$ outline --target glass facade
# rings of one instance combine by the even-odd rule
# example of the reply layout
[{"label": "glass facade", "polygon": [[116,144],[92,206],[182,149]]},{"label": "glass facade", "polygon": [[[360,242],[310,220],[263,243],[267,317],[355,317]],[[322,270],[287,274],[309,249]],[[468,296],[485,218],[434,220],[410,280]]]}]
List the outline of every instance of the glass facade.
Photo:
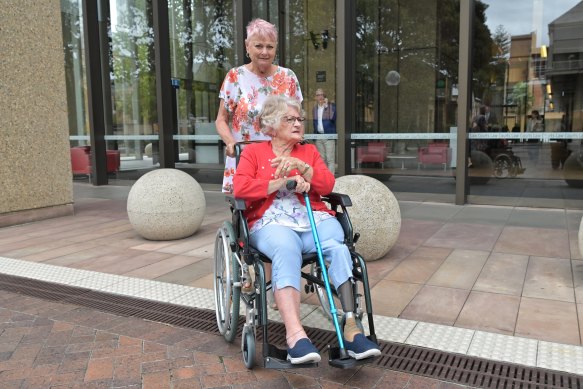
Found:
[{"label": "glass facade", "polygon": [[[457,127],[457,117],[459,34],[459,2],[452,0],[427,0],[411,2],[397,0],[372,1],[362,0],[357,2],[356,65],[356,126],[351,137],[353,141],[352,164],[355,173],[376,174],[390,186],[414,187],[419,178],[431,179],[442,194],[454,195],[455,187],[452,177],[456,154],[455,143]],[[385,157],[375,158],[374,148],[382,149]]]},{"label": "glass facade", "polygon": [[110,75],[110,90],[112,113],[111,125],[106,130],[106,139],[110,139],[108,143],[108,148],[118,149],[123,157],[122,168],[136,165],[135,161],[142,160],[146,163],[149,156],[145,154],[145,146],[157,138],[157,113],[154,58],[154,44],[152,23],[153,13],[151,2],[135,0],[111,0],[109,4],[110,13],[108,31],[111,41],[109,49],[111,54],[108,59]]},{"label": "glass facade", "polygon": [[[350,144],[349,151],[338,164],[351,167],[345,174],[366,174],[382,180],[394,192],[437,195],[437,199],[452,202],[459,184],[455,175],[468,171],[468,202],[517,205],[529,198],[531,206],[558,199],[566,201],[582,198],[583,172],[581,142],[583,127],[582,71],[583,67],[583,6],[575,0],[474,1],[470,87],[465,91],[460,86],[460,40],[460,2],[455,0],[356,0],[354,14],[343,16],[356,22],[356,34],[344,38],[354,41],[354,67],[355,88],[355,106],[337,108],[354,111],[355,124],[338,123],[340,137]],[[168,0],[170,62],[177,127],[173,132],[176,167],[192,173],[199,180],[216,183],[222,180],[223,147],[214,127],[219,102],[217,94],[227,70],[243,63],[244,25],[236,22],[243,16],[265,18],[276,25],[280,33],[277,62],[294,70],[301,84],[307,118],[313,119],[315,90],[324,88],[330,101],[342,100],[339,75],[344,67],[340,37],[345,26],[336,25],[344,4],[340,1],[304,0],[240,2],[231,0]],[[158,166],[159,133],[156,90],[155,30],[151,0],[101,0],[99,17],[102,30],[102,53],[107,81],[103,83],[107,148],[120,151],[121,169],[116,177],[133,179]],[[90,145],[81,0],[61,0],[71,146]],[[468,98],[470,110],[468,123],[459,123],[458,101]],[[458,135],[467,129],[467,149],[458,150]],[[314,133],[312,120],[306,122],[307,139],[323,137]]]},{"label": "glass facade", "polygon": [[214,124],[218,109],[219,100],[218,95],[221,84],[227,71],[238,62],[234,48],[235,44],[234,8],[233,1],[217,1],[192,0],[188,1],[173,1],[169,3],[170,40],[172,77],[178,83],[176,91],[177,97],[178,133],[174,138],[178,148],[178,162],[182,164],[212,164],[218,168],[222,160],[222,147],[219,143]]}]

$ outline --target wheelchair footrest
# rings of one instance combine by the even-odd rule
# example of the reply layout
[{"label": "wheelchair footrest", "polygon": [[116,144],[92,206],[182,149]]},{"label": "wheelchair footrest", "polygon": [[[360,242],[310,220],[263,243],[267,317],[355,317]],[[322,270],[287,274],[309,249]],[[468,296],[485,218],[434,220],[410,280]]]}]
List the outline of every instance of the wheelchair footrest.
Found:
[{"label": "wheelchair footrest", "polygon": [[278,369],[310,368],[318,367],[318,363],[293,364],[287,360],[287,350],[280,349],[275,346],[268,344],[268,355],[263,355],[264,365],[265,368]]},{"label": "wheelchair footrest", "polygon": [[328,362],[330,366],[342,369],[354,368],[358,366],[364,365],[372,362],[376,357],[372,357],[358,360],[353,358],[349,356],[341,356],[340,349],[338,346],[333,347],[328,345],[328,354],[329,358]]}]

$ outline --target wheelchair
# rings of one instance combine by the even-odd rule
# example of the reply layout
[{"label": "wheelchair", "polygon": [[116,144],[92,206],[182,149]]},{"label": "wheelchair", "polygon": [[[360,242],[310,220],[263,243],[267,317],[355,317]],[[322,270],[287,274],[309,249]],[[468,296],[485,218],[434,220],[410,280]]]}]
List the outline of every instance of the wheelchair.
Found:
[{"label": "wheelchair", "polygon": [[[293,364],[287,360],[287,351],[269,343],[268,326],[267,291],[272,288],[271,281],[266,280],[264,264],[272,261],[249,244],[249,229],[243,213],[246,201],[227,195],[226,200],[229,204],[232,214],[232,220],[223,222],[222,226],[217,230],[214,249],[214,291],[217,327],[227,342],[233,342],[236,338],[240,321],[240,307],[244,306],[245,318],[241,333],[241,346],[243,362],[248,369],[255,367],[255,362],[257,331],[262,333],[262,357],[263,367],[282,369],[305,367],[315,367],[318,363]],[[336,216],[344,231],[344,241],[350,252],[353,263],[353,290],[355,314],[359,327],[363,329],[362,322],[365,312],[367,316],[369,331],[368,339],[378,344],[374,327],[370,289],[365,261],[354,249],[360,235],[354,233],[347,210],[352,204],[350,198],[344,194],[332,193],[322,198],[336,212]],[[328,273],[320,268],[317,253],[303,255],[301,278],[306,279],[305,292],[316,293],[325,313],[331,317],[336,314],[327,300],[326,287],[328,283],[332,295],[337,297],[336,289],[323,276]],[[375,357],[359,360],[349,357],[344,349],[336,345],[328,345],[328,362],[330,366],[345,369],[368,363]],[[246,291],[242,286],[249,281],[253,287]],[[252,268],[255,277],[250,276]],[[358,291],[362,288],[362,294]]]},{"label": "wheelchair", "polygon": [[497,178],[514,178],[524,173],[526,169],[522,167],[521,159],[512,151],[512,147],[507,146],[506,142],[500,142],[497,147],[490,150],[489,154],[493,161],[494,175]]}]

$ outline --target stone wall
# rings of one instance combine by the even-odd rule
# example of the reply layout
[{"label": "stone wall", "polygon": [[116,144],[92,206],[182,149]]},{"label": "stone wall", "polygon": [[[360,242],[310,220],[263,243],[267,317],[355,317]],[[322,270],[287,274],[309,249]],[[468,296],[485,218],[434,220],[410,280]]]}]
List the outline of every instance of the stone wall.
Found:
[{"label": "stone wall", "polygon": [[52,0],[3,0],[0,16],[0,122],[0,227],[73,213],[72,177],[70,163],[62,33],[60,2]]}]

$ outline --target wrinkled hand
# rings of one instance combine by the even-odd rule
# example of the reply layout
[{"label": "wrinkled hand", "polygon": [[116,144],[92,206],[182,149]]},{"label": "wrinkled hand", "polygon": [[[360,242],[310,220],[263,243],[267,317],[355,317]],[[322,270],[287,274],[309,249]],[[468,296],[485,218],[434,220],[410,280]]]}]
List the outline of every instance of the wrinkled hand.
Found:
[{"label": "wrinkled hand", "polygon": [[295,192],[298,193],[305,193],[309,192],[311,186],[309,182],[308,182],[300,176],[295,176],[286,180],[286,185],[287,187],[287,182],[291,181],[295,181],[296,183]]},{"label": "wrinkled hand", "polygon": [[235,150],[235,143],[230,143],[226,145],[226,155],[230,157],[235,158],[236,157]]},{"label": "wrinkled hand", "polygon": [[274,176],[275,178],[288,177],[290,172],[294,169],[298,169],[299,166],[303,165],[302,161],[294,157],[275,157],[271,162],[271,167],[275,167],[276,169]]}]

